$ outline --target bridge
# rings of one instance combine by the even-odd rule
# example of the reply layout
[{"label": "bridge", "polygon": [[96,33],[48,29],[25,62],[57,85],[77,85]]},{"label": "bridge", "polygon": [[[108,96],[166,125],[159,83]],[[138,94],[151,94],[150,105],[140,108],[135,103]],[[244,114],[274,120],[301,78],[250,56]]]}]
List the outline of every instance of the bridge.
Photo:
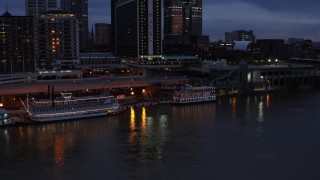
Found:
[{"label": "bridge", "polygon": [[320,65],[320,59],[315,59],[301,58],[290,58],[291,62],[295,63],[310,64],[316,65]]}]

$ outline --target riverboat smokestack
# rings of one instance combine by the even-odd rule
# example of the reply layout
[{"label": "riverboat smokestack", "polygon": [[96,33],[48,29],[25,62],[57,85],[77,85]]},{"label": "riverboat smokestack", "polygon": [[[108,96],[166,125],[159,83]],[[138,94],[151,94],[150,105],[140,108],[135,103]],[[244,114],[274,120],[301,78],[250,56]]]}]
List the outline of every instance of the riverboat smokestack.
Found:
[{"label": "riverboat smokestack", "polygon": [[52,107],[54,107],[54,97],[55,99],[54,94],[54,87],[53,85],[51,90],[52,102]]}]

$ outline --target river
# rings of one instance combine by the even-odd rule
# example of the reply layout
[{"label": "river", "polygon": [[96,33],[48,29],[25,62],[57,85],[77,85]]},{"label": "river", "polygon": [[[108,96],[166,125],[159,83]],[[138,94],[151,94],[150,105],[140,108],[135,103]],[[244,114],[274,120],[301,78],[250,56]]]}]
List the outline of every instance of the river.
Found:
[{"label": "river", "polygon": [[296,92],[285,92],[261,95],[223,98],[214,103],[196,104],[179,106],[175,105],[161,105],[131,108],[121,115],[63,122],[7,127],[0,128],[0,173],[1,179],[137,179],[184,179],[271,180],[282,179],[299,180],[303,179],[314,180],[320,179],[320,91],[298,91]]}]

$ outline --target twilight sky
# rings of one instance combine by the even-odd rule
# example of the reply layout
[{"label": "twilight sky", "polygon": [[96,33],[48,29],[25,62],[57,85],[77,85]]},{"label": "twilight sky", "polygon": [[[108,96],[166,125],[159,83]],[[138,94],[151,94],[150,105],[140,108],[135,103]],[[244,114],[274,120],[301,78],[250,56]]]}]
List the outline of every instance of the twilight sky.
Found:
[{"label": "twilight sky", "polygon": [[[228,31],[244,29],[247,30],[253,30],[257,38],[257,39],[268,38],[279,38],[286,39],[290,37],[304,38],[308,38],[316,41],[320,41],[320,13],[319,8],[320,4],[320,0],[203,0],[203,34],[210,35],[211,41],[222,39],[224,39],[224,32]],[[89,18],[90,24],[98,22],[103,22],[110,23],[110,0],[89,0]],[[24,4],[24,0],[8,0],[9,12],[13,15],[25,15]],[[0,9],[3,13],[5,9],[5,0],[0,0]]]}]

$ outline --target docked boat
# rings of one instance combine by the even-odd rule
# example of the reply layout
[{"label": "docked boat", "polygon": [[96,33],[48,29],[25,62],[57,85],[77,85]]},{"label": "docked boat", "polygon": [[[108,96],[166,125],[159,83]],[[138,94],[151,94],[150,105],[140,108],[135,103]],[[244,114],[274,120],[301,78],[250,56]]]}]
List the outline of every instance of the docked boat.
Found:
[{"label": "docked boat", "polygon": [[88,96],[78,97],[73,97],[71,93],[61,93],[61,97],[50,100],[46,99],[42,100],[28,100],[26,107],[29,119],[33,121],[39,122],[43,122],[65,120],[94,117],[100,116],[104,116],[118,114],[124,111],[124,107],[120,106],[117,99],[111,95]]},{"label": "docked boat", "polygon": [[216,101],[216,97],[215,88],[213,87],[204,86],[198,87],[193,87],[190,85],[185,85],[185,86],[180,89],[182,90],[176,91],[174,92],[173,101],[174,104],[186,104],[193,103]]},{"label": "docked boat", "polygon": [[7,110],[0,108],[0,126],[7,125],[11,125],[13,123],[12,120],[12,119],[9,115],[7,111]]}]

